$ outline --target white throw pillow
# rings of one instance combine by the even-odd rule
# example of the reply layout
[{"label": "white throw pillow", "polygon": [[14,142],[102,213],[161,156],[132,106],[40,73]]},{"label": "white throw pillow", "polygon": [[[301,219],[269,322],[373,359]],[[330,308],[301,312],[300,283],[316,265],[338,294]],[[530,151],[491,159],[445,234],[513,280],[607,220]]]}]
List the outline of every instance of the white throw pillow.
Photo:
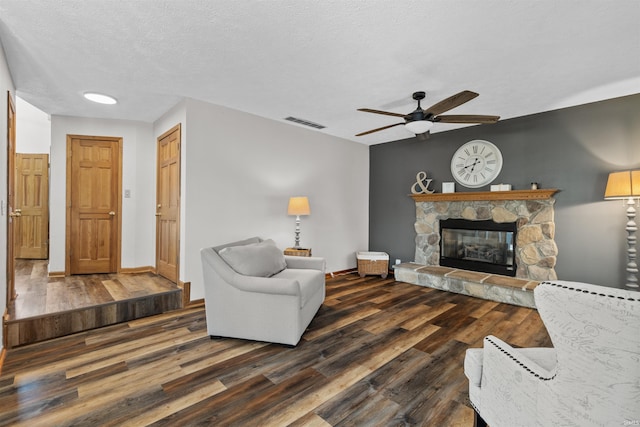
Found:
[{"label": "white throw pillow", "polygon": [[219,251],[219,254],[228,265],[238,273],[247,276],[270,277],[285,269],[286,264],[283,252],[275,244],[273,240],[269,239],[261,242],[238,246],[226,247]]}]

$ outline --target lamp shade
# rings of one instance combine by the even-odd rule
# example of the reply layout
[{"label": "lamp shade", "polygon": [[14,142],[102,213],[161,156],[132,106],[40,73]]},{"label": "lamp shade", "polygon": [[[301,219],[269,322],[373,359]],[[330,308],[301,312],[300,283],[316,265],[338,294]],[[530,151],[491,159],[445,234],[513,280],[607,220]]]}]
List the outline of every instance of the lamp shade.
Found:
[{"label": "lamp shade", "polygon": [[615,172],[610,173],[608,179],[604,197],[606,200],[621,199],[632,197],[640,197],[640,170],[631,170],[627,171]]},{"label": "lamp shade", "polygon": [[309,204],[308,197],[304,196],[297,197],[292,197],[289,199],[288,210],[288,215],[310,215],[310,208]]},{"label": "lamp shade", "polygon": [[426,132],[430,130],[433,125],[433,122],[426,120],[418,120],[414,121],[406,122],[405,127],[406,129],[415,134],[421,134]]}]

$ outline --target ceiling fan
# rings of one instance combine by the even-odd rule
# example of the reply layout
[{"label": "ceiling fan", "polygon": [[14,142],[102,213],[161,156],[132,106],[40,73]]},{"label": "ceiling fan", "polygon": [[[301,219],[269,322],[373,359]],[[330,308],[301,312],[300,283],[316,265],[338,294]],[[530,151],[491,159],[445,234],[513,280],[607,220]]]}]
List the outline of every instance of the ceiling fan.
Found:
[{"label": "ceiling fan", "polygon": [[418,102],[417,109],[408,114],[403,114],[372,109],[365,108],[357,109],[360,111],[404,118],[404,122],[389,125],[356,134],[355,136],[362,136],[404,124],[406,129],[417,135],[428,132],[434,123],[488,124],[497,122],[500,117],[491,115],[439,115],[458,106],[459,106],[479,96],[479,94],[471,91],[466,90],[440,101],[426,109],[422,109],[420,103],[425,97],[425,91],[414,92],[412,98]]}]

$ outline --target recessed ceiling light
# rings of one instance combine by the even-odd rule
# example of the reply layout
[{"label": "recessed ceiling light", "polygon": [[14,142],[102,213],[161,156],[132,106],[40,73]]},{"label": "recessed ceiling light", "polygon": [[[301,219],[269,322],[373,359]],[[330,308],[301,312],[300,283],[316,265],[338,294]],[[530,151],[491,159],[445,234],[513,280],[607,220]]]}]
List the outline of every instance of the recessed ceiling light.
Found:
[{"label": "recessed ceiling light", "polygon": [[114,98],[110,96],[98,93],[88,92],[84,93],[85,98],[94,102],[104,104],[116,104],[117,102],[118,101]]}]

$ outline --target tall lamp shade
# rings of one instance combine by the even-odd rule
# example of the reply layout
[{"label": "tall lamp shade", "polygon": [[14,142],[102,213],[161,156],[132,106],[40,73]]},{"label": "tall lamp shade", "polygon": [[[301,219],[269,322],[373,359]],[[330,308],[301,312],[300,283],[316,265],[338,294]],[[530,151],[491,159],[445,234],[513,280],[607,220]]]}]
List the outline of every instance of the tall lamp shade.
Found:
[{"label": "tall lamp shade", "polygon": [[605,200],[624,199],[638,197],[640,197],[640,170],[631,171],[613,172],[609,174],[605,194]]},{"label": "tall lamp shade", "polygon": [[304,196],[296,196],[289,199],[288,209],[287,214],[296,216],[295,243],[294,248],[298,249],[301,248],[300,243],[300,215],[310,215],[310,208],[309,204],[308,197]]},{"label": "tall lamp shade", "polygon": [[638,288],[638,267],[636,261],[636,236],[637,226],[635,222],[636,210],[634,206],[635,199],[640,198],[640,170],[629,170],[627,171],[613,172],[609,174],[604,198],[607,200],[626,199],[626,215],[628,219],[625,229],[627,232],[627,266],[626,264],[627,279],[626,286],[632,288]]}]

